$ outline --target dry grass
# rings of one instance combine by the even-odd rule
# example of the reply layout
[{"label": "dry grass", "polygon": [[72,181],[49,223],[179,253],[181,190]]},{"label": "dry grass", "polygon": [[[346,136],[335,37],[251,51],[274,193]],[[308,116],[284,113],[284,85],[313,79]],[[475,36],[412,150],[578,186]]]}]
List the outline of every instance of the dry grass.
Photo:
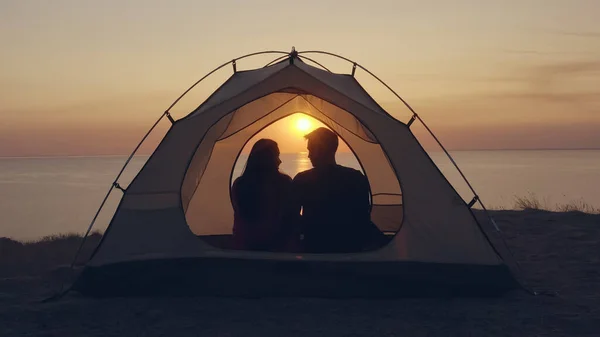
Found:
[{"label": "dry grass", "polygon": [[545,199],[539,199],[534,193],[530,193],[526,196],[523,197],[515,196],[514,208],[520,210],[541,210],[563,212],[579,212],[593,214],[600,214],[600,208],[597,208],[584,201],[583,199],[573,200],[567,203],[559,204],[551,204]]},{"label": "dry grass", "polygon": [[589,204],[584,201],[583,199],[572,201],[566,204],[556,205],[556,210],[562,212],[580,212],[594,214],[600,214],[600,208],[596,208]]},{"label": "dry grass", "polygon": [[[81,244],[82,236],[78,234],[70,233],[47,236],[35,241],[20,242],[7,238],[0,238],[0,277],[5,277],[23,275],[32,275],[46,272],[61,266],[70,265],[79,246]],[[88,260],[101,238],[101,233],[97,232],[92,232],[89,236],[78,258],[77,263],[80,264]]]},{"label": "dry grass", "polygon": [[534,193],[530,193],[526,196],[515,196],[514,204],[514,208],[520,210],[549,210],[548,203],[546,199],[540,200]]}]

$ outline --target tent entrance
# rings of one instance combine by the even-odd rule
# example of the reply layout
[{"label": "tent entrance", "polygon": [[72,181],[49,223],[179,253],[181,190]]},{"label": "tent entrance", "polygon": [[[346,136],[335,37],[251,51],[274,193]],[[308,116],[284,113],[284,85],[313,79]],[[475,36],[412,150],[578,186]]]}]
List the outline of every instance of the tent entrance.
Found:
[{"label": "tent entrance", "polygon": [[[255,134],[244,144],[242,149],[238,154],[231,174],[230,185],[243,173],[251,148],[260,139],[265,138],[274,140],[279,145],[281,163],[280,168],[280,172],[289,175],[293,179],[298,173],[313,168],[307,152],[305,135],[320,127],[330,128],[317,119],[302,112],[297,112],[281,118],[260,130]],[[348,145],[344,139],[338,134],[340,140],[338,150],[336,154],[336,160],[338,164],[358,170],[364,174],[364,169],[362,164],[354,152]]]},{"label": "tent entrance", "polygon": [[[387,156],[373,134],[357,119],[351,114],[315,96],[288,92],[277,92],[258,99],[226,115],[208,130],[196,151],[187,172],[182,189],[182,199],[187,225],[196,236],[211,237],[206,241],[221,242],[232,232],[233,218],[233,210],[230,197],[230,187],[236,173],[235,166],[245,147],[253,145],[254,137],[274,125],[295,119],[302,114],[333,130],[337,134],[348,149],[348,154],[353,153],[370,184],[372,207],[371,217],[373,222],[382,231],[393,235],[401,228],[403,214],[402,194],[398,178],[390,164]],[[293,135],[301,146],[305,144],[301,133],[296,130]]]}]

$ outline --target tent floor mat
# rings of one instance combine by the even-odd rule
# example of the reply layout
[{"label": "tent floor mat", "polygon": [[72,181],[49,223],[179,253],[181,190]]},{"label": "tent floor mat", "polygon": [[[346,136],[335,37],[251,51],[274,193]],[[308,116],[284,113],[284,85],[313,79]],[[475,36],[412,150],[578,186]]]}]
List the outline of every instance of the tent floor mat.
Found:
[{"label": "tent floor mat", "polygon": [[498,266],[409,262],[348,262],[285,260],[262,260],[219,258],[178,258],[131,261],[99,266],[87,266],[73,286],[74,290],[86,296],[98,297],[117,296],[154,296],[158,295],[181,296],[215,296],[259,298],[264,297],[368,298],[498,296],[519,286],[505,265]]}]

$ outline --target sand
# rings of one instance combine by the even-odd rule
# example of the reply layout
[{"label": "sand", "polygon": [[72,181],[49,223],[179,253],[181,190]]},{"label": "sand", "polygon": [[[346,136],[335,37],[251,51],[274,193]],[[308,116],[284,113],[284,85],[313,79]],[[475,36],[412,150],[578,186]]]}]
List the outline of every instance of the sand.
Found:
[{"label": "sand", "polygon": [[156,298],[117,298],[100,300],[83,298],[73,294],[57,301],[41,303],[57,287],[56,280],[65,270],[59,269],[6,278],[0,281],[0,336],[258,336],[600,336],[600,216],[580,213],[556,213],[541,211],[497,211],[494,215],[504,233],[508,244],[521,266],[527,285],[545,294],[535,296],[519,290],[500,298],[487,298],[360,300],[285,299]]}]

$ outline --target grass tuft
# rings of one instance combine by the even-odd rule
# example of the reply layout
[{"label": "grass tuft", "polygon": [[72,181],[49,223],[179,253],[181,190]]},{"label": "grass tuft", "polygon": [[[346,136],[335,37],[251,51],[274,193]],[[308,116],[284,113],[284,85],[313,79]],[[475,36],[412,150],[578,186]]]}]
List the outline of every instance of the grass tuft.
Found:
[{"label": "grass tuft", "polygon": [[[21,242],[7,238],[0,238],[0,277],[18,276],[25,275],[33,275],[43,273],[61,266],[67,266],[71,264],[77,250],[81,244],[83,236],[75,233],[66,233],[46,236],[38,240]],[[77,265],[85,263],[90,257],[103,235],[99,232],[95,231],[89,235],[80,253],[76,262]]]},{"label": "grass tuft", "polygon": [[575,200],[565,204],[556,205],[556,209],[561,212],[578,212],[594,214],[600,214],[600,208],[596,208],[591,205],[582,199],[578,199],[580,200]]},{"label": "grass tuft", "polygon": [[600,214],[600,208],[597,208],[586,202],[582,199],[575,200],[562,204],[556,204],[552,205],[545,199],[540,200],[534,193],[530,193],[526,196],[515,196],[514,208],[518,210],[541,210],[563,212],[578,212],[592,214]]},{"label": "grass tuft", "polygon": [[520,197],[521,196],[515,196],[515,199],[514,208],[521,210],[539,210],[547,208],[544,203],[544,205],[543,205],[534,193],[529,193],[529,195]]}]

